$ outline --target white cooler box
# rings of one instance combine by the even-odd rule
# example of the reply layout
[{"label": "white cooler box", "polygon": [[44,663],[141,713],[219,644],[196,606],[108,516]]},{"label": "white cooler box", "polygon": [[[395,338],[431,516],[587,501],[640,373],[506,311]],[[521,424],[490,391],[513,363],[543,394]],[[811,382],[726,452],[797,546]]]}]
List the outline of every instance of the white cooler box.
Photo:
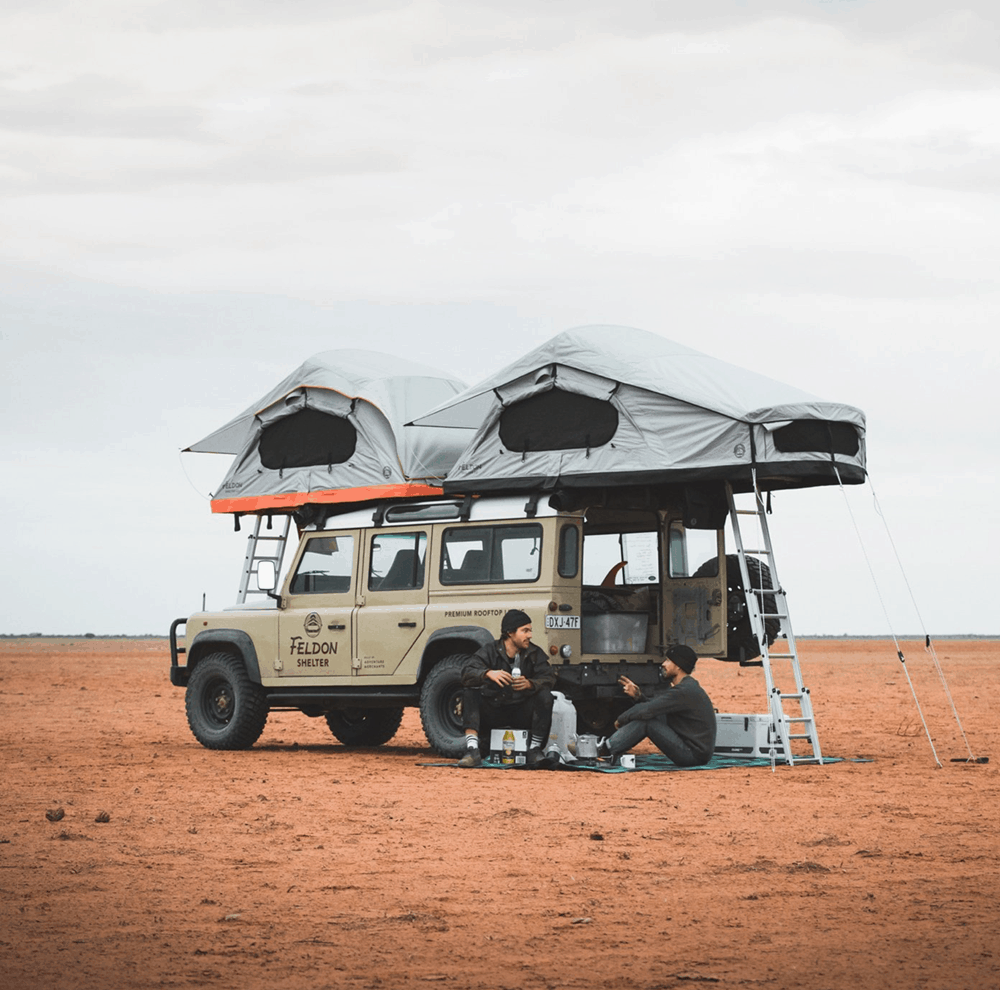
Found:
[{"label": "white cooler box", "polygon": [[716,713],[717,731],[715,753],[731,757],[770,758],[772,739],[776,744],[774,748],[776,755],[783,757],[785,752],[777,734],[772,727],[772,717],[768,714],[731,714]]}]

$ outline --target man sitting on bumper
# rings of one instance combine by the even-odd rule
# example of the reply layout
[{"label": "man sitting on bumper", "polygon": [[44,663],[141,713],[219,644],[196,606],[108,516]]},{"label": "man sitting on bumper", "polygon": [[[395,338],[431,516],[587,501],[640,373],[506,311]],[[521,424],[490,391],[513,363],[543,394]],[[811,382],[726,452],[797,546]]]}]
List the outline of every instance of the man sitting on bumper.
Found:
[{"label": "man sitting on bumper", "polygon": [[490,729],[507,727],[531,730],[526,762],[529,767],[541,766],[545,760],[543,749],[550,732],[556,674],[543,651],[531,642],[532,632],[531,620],[525,612],[513,608],[501,619],[501,638],[482,648],[469,659],[462,671],[463,691],[463,714],[467,751],[457,765],[464,767],[481,766],[480,735],[489,733]]}]

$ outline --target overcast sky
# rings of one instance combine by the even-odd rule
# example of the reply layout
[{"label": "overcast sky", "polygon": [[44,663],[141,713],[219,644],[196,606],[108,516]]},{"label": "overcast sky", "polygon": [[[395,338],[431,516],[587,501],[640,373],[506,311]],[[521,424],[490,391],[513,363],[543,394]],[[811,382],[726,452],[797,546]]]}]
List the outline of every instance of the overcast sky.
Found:
[{"label": "overcast sky", "polygon": [[[669,0],[386,0],[31,2],[8,2],[0,10],[0,359],[3,499],[8,530],[0,633],[164,633],[173,617],[234,601],[245,542],[207,503],[229,460],[178,451],[222,425],[316,351],[355,346],[409,355],[473,382],[567,327],[597,322],[637,326],[867,412],[870,475],[918,607],[918,619],[872,503],[872,490],[791,492],[776,498],[773,529],[797,633],[1000,632],[990,577],[997,547],[1000,261],[1000,49],[995,4],[844,0],[676,2]],[[863,555],[874,563],[881,592],[874,591]]]}]

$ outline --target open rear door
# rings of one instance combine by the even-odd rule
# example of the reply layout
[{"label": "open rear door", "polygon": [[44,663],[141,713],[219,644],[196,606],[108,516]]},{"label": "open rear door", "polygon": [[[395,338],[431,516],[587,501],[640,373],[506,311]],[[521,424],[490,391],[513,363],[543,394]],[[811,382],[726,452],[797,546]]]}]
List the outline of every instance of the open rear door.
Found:
[{"label": "open rear door", "polygon": [[724,534],[722,530],[686,529],[681,518],[663,514],[663,546],[666,557],[662,570],[664,646],[680,643],[688,646],[700,656],[724,657],[726,653],[727,607],[724,554]]}]

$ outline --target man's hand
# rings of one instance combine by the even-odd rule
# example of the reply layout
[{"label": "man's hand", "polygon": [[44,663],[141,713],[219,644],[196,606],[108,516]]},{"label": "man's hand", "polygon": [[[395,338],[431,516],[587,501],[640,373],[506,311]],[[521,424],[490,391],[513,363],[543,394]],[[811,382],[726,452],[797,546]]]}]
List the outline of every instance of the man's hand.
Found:
[{"label": "man's hand", "polygon": [[533,686],[531,681],[527,677],[522,676],[511,680],[510,683],[514,691],[523,691],[530,690]]},{"label": "man's hand", "polygon": [[484,676],[501,687],[506,687],[512,684],[513,679],[509,671],[502,670],[487,670]]},{"label": "man's hand", "polygon": [[637,700],[641,694],[641,689],[626,676],[622,675],[618,680],[624,691],[633,701]]}]

